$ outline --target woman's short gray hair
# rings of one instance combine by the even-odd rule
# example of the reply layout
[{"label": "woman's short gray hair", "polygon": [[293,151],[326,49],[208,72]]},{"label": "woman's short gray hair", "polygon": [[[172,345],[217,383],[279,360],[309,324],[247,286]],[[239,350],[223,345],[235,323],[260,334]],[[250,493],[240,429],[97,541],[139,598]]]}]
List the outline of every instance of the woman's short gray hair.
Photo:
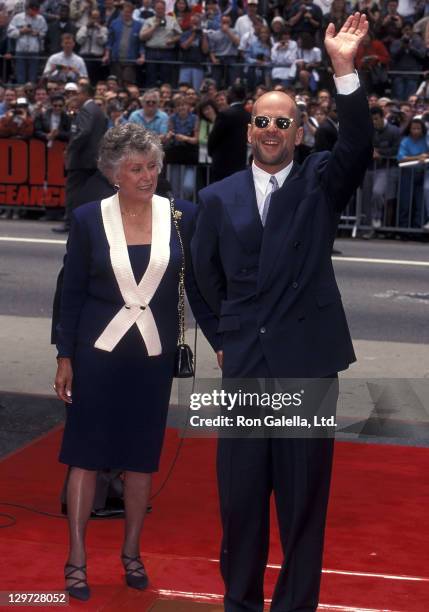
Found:
[{"label": "woman's short gray hair", "polygon": [[159,173],[162,169],[164,153],[160,139],[155,133],[148,130],[142,126],[134,123],[126,123],[111,128],[106,132],[100,144],[99,152],[98,165],[101,172],[113,180],[115,180],[116,174],[123,160],[136,153],[140,153],[146,155],[151,153],[155,157]]}]

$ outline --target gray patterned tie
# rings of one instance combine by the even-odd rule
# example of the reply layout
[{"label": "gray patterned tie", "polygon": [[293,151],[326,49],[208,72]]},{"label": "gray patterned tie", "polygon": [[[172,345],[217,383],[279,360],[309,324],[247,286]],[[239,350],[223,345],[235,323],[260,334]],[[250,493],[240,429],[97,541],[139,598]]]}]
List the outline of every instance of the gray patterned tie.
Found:
[{"label": "gray patterned tie", "polygon": [[263,207],[262,213],[261,217],[262,225],[265,226],[267,216],[270,204],[272,194],[275,191],[279,188],[279,186],[276,178],[273,174],[270,179],[269,184],[271,185],[271,189],[267,195],[264,202]]}]

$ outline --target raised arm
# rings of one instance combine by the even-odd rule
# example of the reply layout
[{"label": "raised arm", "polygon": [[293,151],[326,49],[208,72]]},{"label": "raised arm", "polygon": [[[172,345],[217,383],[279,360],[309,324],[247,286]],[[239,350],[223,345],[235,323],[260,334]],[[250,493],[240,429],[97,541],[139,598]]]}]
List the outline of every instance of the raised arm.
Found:
[{"label": "raised arm", "polygon": [[368,22],[365,14],[361,14],[357,12],[353,15],[350,15],[338,33],[335,32],[335,26],[332,22],[328,25],[325,36],[325,47],[333,66],[336,77],[340,77],[354,72],[354,61],[358,48],[368,31]]},{"label": "raised arm", "polygon": [[336,35],[334,26],[331,22],[326,30],[325,45],[334,69],[336,86],[339,92],[336,97],[339,126],[339,133],[338,140],[329,158],[320,169],[322,183],[335,210],[340,212],[347,204],[349,199],[363,179],[368,164],[372,158],[373,147],[372,142],[373,128],[365,93],[359,85],[359,81],[354,69],[354,61],[358,47],[368,30],[368,23],[365,15],[356,13],[348,18],[340,30]]}]

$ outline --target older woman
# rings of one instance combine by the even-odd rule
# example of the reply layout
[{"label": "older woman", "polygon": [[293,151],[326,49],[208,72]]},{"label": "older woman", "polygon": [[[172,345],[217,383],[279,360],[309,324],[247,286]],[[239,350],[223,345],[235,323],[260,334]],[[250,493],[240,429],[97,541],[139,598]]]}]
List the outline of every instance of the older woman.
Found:
[{"label": "older woman", "polygon": [[59,460],[71,466],[67,497],[70,538],[70,550],[65,568],[66,588],[70,595],[86,601],[90,594],[86,576],[85,532],[93,501],[96,471],[103,468],[118,469],[124,472],[125,529],[122,556],[127,586],[139,589],[147,588],[148,580],[140,555],[140,536],[150,491],[152,473],[157,471],[165,429],[178,335],[178,286],[183,252],[185,261],[185,285],[194,314],[214,347],[216,320],[200,297],[193,280],[189,255],[189,244],[194,212],[193,204],[176,201],[174,214],[169,200],[154,194],[162,164],[162,148],[158,137],[137,124],[128,123],[109,129],[101,143],[99,165],[101,170],[113,178],[118,190],[113,196],[81,206],[74,213],[66,260],[59,325],[57,331],[58,367],[55,382],[56,395],[67,404],[66,424]]}]

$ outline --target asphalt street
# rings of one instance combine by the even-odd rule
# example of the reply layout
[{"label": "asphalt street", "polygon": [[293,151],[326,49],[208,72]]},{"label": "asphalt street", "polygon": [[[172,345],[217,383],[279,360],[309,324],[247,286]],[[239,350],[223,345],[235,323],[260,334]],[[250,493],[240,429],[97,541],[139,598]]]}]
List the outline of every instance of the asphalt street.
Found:
[{"label": "asphalt street", "polygon": [[[381,240],[370,241],[347,239],[337,240],[335,247],[341,251],[342,255],[334,258],[335,271],[354,339],[380,340],[429,344],[429,244]],[[0,315],[8,315],[46,318],[51,316],[52,299],[57,275],[65,249],[65,238],[50,231],[54,224],[34,221],[0,221]],[[359,258],[398,261],[422,262],[427,265],[414,265],[350,260],[346,258]],[[4,241],[4,238],[51,241],[51,244],[32,242]]]},{"label": "asphalt street", "polygon": [[[65,250],[66,236],[52,233],[53,222],[17,220],[0,220],[0,455],[4,455],[63,420],[63,408],[54,398],[51,386],[55,369],[55,348],[49,345],[52,302],[56,280]],[[335,245],[342,255],[333,257],[335,271],[349,322],[358,360],[342,377],[377,377],[429,379],[429,243],[382,240],[369,241],[340,238]],[[212,351],[203,338],[198,336],[198,373],[200,377],[219,377],[219,372]],[[421,401],[408,406],[406,416],[402,405],[395,412],[400,420],[406,417],[423,423],[424,437],[419,443],[429,444],[429,416]],[[360,402],[362,415],[345,410],[347,418],[367,419],[375,415],[371,403]],[[402,436],[401,443],[415,443],[415,430],[398,435],[396,424],[390,436],[392,441]],[[188,311],[187,321],[189,341],[192,341],[192,318]],[[421,395],[427,395],[427,384]],[[178,399],[172,396],[173,406]]]}]

